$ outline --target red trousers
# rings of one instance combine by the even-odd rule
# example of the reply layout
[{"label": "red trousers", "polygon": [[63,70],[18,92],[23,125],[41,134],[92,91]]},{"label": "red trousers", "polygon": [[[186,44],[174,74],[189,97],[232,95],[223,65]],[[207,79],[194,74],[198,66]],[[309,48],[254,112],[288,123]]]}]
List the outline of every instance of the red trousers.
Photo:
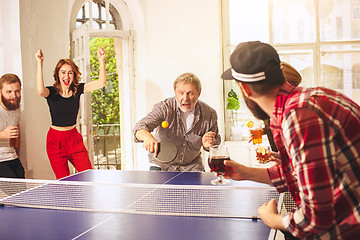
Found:
[{"label": "red trousers", "polygon": [[77,171],[80,172],[88,169],[92,169],[87,150],[84,145],[82,135],[78,132],[76,128],[66,131],[60,131],[50,128],[47,135],[47,153],[50,163],[55,174],[57,179],[59,179],[70,175],[70,173],[68,165],[68,161],[70,161]]}]

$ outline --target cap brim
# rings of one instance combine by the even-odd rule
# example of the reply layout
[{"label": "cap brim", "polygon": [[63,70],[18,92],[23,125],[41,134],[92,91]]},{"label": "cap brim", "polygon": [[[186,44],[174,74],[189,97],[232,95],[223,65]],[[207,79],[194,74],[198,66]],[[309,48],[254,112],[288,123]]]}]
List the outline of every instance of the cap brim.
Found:
[{"label": "cap brim", "polygon": [[221,76],[221,78],[224,80],[234,80],[234,76],[233,78],[231,68],[227,69]]}]

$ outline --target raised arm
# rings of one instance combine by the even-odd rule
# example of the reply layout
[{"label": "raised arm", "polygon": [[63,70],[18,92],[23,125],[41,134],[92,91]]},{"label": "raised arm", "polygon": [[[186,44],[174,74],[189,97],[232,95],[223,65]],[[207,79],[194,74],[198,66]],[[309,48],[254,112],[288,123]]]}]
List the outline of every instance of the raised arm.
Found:
[{"label": "raised arm", "polygon": [[85,84],[84,88],[84,92],[90,92],[94,90],[96,90],[105,86],[106,86],[106,73],[105,60],[106,54],[105,50],[100,47],[98,47],[97,55],[99,60],[99,79],[97,80],[86,83]]},{"label": "raised arm", "polygon": [[40,48],[35,54],[35,57],[37,61],[37,73],[36,77],[37,85],[37,90],[38,94],[42,97],[47,97],[49,94],[49,89],[46,88],[44,84],[43,75],[43,64],[44,56]]}]

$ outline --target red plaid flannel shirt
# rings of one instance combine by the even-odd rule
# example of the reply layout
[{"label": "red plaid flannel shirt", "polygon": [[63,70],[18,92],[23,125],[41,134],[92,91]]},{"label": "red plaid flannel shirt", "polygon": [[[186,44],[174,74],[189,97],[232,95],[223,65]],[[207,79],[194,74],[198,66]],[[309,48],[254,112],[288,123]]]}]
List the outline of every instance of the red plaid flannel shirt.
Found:
[{"label": "red plaid flannel shirt", "polygon": [[286,82],[281,88],[277,96],[273,115],[271,119],[271,128],[277,146],[281,155],[282,165],[268,169],[269,175],[274,185],[279,192],[290,191],[298,207],[282,218],[283,222],[288,231],[296,237],[310,239],[357,239],[360,235],[360,107],[354,102],[338,92],[323,88],[295,88]]}]

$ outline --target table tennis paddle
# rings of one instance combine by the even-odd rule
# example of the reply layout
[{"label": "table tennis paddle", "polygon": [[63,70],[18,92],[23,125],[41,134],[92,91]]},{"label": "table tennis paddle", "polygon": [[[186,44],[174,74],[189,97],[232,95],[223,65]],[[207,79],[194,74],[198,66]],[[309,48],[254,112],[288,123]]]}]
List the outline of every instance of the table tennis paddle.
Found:
[{"label": "table tennis paddle", "polygon": [[157,154],[156,159],[161,162],[165,163],[173,161],[177,155],[177,148],[175,144],[171,142],[163,141],[161,142],[159,142]]}]

